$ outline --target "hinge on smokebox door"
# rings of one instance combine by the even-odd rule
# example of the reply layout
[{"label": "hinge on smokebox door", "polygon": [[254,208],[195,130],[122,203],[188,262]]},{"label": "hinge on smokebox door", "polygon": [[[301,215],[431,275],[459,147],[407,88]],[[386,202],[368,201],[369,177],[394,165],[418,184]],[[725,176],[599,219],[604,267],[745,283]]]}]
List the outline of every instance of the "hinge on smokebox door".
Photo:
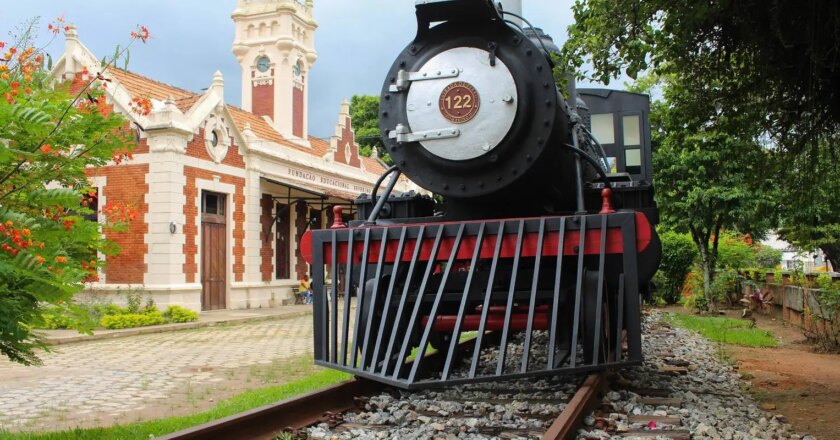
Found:
[{"label": "hinge on smokebox door", "polygon": [[395,130],[389,131],[388,135],[390,139],[395,139],[399,143],[419,142],[419,141],[443,139],[452,138],[460,136],[460,130],[455,128],[449,128],[423,131],[410,133],[409,128],[402,124],[398,124]]},{"label": "hinge on smokebox door", "polygon": [[411,82],[418,81],[433,80],[438,79],[459,77],[460,72],[458,68],[446,68],[432,72],[410,72],[400,69],[397,74],[395,84],[392,84],[389,88],[389,92],[396,93],[406,91],[410,86]]}]

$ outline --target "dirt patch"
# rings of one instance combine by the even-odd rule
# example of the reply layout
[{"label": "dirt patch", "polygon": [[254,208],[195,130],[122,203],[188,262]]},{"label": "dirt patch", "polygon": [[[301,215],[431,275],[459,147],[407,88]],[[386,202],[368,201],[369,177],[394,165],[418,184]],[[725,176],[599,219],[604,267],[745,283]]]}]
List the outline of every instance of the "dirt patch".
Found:
[{"label": "dirt patch", "polygon": [[[756,327],[770,331],[780,342],[777,348],[754,348],[729,345],[725,351],[735,360],[743,377],[751,383],[750,392],[767,412],[786,416],[797,432],[811,434],[820,439],[835,439],[840,431],[840,420],[837,416],[840,412],[840,354],[817,353],[798,328],[772,316],[756,314]],[[740,310],[725,311],[728,317],[740,317]],[[667,308],[671,312],[686,313],[683,308]]]}]

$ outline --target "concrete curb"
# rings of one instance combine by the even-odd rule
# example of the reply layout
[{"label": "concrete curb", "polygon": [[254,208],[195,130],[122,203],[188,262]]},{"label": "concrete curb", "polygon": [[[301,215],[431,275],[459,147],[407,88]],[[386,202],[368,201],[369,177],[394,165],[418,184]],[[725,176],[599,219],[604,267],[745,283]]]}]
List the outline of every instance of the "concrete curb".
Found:
[{"label": "concrete curb", "polygon": [[235,317],[213,321],[199,321],[186,323],[166,324],[162,325],[118,330],[103,330],[107,333],[96,333],[92,335],[82,335],[66,337],[42,338],[45,343],[52,346],[108,339],[121,338],[140,335],[177,331],[222,325],[264,321],[271,320],[280,320],[290,318],[295,318],[313,314],[311,310],[301,311],[291,312],[287,314],[243,317]]}]

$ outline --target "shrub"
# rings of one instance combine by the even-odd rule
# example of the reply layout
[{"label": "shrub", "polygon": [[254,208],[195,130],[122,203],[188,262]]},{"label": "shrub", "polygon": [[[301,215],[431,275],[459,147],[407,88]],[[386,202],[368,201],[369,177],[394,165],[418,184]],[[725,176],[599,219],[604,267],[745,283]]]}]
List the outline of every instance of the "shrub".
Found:
[{"label": "shrub", "polygon": [[840,285],[834,282],[831,276],[824,274],[820,274],[817,278],[815,282],[817,289],[811,291],[817,306],[812,308],[811,313],[812,320],[822,322],[804,329],[806,338],[813,339],[824,348],[834,351],[840,350]]},{"label": "shrub", "polygon": [[726,232],[719,238],[718,251],[717,268],[727,268],[738,269],[756,266],[755,259],[755,250],[750,235],[742,236],[730,232]]},{"label": "shrub", "polygon": [[678,302],[687,276],[698,253],[696,246],[689,235],[666,231],[659,236],[662,242],[662,258],[659,269],[655,277],[657,285],[657,296],[661,298],[668,304],[674,304]]},{"label": "shrub", "polygon": [[42,329],[63,329],[72,328],[73,322],[67,315],[57,308],[46,308],[42,314],[42,322],[35,325],[35,328]]},{"label": "shrub", "polygon": [[147,314],[139,314],[133,313],[113,315],[109,315],[102,318],[100,324],[107,329],[120,329],[147,326],[163,324],[165,321],[162,315],[158,310]]},{"label": "shrub", "polygon": [[199,317],[198,313],[194,311],[175,305],[171,305],[164,311],[163,316],[167,321],[175,323],[181,323],[197,321]]},{"label": "shrub", "polygon": [[126,302],[129,313],[136,314],[141,313],[140,309],[140,305],[142,300],[142,295],[139,291],[133,290],[129,290],[126,294]]},{"label": "shrub", "polygon": [[740,295],[738,291],[738,273],[733,269],[728,268],[717,271],[713,280],[710,286],[712,297],[716,303],[723,301],[725,301],[730,305],[735,304],[738,300]]},{"label": "shrub", "polygon": [[101,318],[105,316],[114,315],[126,314],[130,313],[128,309],[118,306],[114,304],[108,304],[106,305],[98,305],[93,307],[92,313],[97,314]]},{"label": "shrub", "polygon": [[[769,268],[773,269],[780,265],[782,261],[783,254],[781,250],[774,249],[765,245],[757,244],[755,251],[755,261],[757,266],[764,268]],[[780,281],[781,277],[778,278]]]}]

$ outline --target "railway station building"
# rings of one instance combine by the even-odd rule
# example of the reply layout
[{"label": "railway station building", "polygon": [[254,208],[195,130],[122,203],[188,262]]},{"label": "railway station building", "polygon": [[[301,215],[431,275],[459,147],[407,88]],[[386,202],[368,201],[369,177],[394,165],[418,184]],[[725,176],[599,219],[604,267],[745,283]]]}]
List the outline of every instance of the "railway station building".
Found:
[{"label": "railway station building", "polygon": [[[344,214],[352,214],[352,202],[360,192],[369,192],[386,167],[375,157],[362,157],[354,137],[347,101],[340,104],[335,132],[328,140],[308,135],[308,75],[317,59],[313,41],[317,25],[312,18],[312,0],[239,0],[232,16],[236,29],[232,51],[241,66],[242,104],[238,107],[225,102],[226,81],[219,72],[208,79],[208,89],[196,94],[129,71],[109,67],[103,74],[108,107],[125,115],[138,142],[131,160],[89,170],[100,208],[113,201],[132,205],[139,214],[126,231],[106,235],[123,249],[117,257],[110,257],[88,294],[103,296],[119,304],[127,291],[138,290],[161,306],[176,304],[195,310],[259,308],[279,305],[292,297],[292,289],[309,269],[299,249],[299,239],[307,228],[328,227],[332,222],[332,206],[345,205]],[[52,72],[56,79],[83,83],[102,70],[99,57],[86,47],[73,26],[66,34],[66,48]],[[137,99],[149,99],[153,106],[146,116],[131,109]],[[417,189],[410,181],[402,179],[396,191]]]}]

